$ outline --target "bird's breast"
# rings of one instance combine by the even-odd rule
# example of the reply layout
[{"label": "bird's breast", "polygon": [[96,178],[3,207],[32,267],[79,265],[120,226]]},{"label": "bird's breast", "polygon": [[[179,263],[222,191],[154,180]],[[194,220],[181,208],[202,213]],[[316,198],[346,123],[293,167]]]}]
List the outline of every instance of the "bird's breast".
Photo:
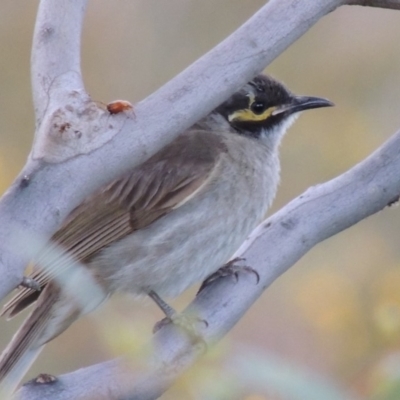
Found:
[{"label": "bird's breast", "polygon": [[256,146],[247,148],[241,143],[228,143],[228,151],[221,159],[209,182],[192,198],[184,204],[145,228],[137,231],[103,251],[94,261],[108,277],[111,287],[124,289],[135,294],[144,294],[152,289],[161,296],[174,297],[196,282],[200,282],[226,263],[250,233],[263,218],[275,194],[279,175],[279,165],[268,153]]}]

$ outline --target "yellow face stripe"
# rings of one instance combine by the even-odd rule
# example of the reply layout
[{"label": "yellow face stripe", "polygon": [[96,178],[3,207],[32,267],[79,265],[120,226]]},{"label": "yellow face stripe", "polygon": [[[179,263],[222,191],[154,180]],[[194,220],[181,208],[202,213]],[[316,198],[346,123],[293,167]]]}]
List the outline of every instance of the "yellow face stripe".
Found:
[{"label": "yellow face stripe", "polygon": [[261,114],[255,114],[251,109],[252,104],[256,101],[253,93],[248,94],[249,100],[249,104],[248,108],[236,111],[230,115],[228,117],[229,122],[236,121],[246,121],[250,122],[252,121],[256,122],[265,120],[271,116],[273,112],[278,107],[271,107],[267,109]]},{"label": "yellow face stripe", "polygon": [[261,114],[256,114],[249,108],[236,111],[230,115],[228,117],[229,122],[236,121],[255,121],[253,122],[259,121],[263,121],[270,117],[274,110],[276,110],[276,107],[271,107],[267,109]]}]

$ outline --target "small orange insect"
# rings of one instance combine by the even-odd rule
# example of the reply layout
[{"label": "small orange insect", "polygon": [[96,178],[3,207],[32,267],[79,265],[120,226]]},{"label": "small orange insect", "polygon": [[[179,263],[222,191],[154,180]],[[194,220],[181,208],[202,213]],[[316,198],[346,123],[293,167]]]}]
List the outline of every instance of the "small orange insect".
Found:
[{"label": "small orange insect", "polygon": [[133,106],[129,101],[123,100],[116,100],[107,104],[107,109],[110,114],[116,114],[127,111],[132,110],[133,110]]}]

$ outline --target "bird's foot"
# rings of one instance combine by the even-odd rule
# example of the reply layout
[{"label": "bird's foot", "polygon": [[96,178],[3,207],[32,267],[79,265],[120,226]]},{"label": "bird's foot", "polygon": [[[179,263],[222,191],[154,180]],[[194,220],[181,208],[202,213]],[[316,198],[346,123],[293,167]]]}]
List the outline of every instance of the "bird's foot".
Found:
[{"label": "bird's foot", "polygon": [[196,317],[192,315],[182,314],[177,312],[169,305],[157,295],[154,291],[150,291],[149,295],[155,302],[164,313],[167,317],[156,323],[153,329],[153,333],[157,332],[163,327],[169,324],[173,324],[187,333],[190,339],[195,343],[199,343],[206,347],[206,343],[201,335],[198,330],[198,324],[201,323],[208,327],[208,322],[202,319]]},{"label": "bird's foot", "polygon": [[194,316],[185,314],[176,313],[169,317],[164,318],[156,323],[153,329],[153,333],[157,332],[163,327],[167,325],[172,324],[180,329],[185,332],[193,343],[198,343],[204,345],[206,348],[206,344],[203,337],[199,332],[199,324],[202,324],[206,327],[208,327],[208,322],[204,320]]},{"label": "bird's foot", "polygon": [[236,257],[228,262],[222,267],[205,279],[199,289],[197,295],[204,289],[217,279],[228,276],[233,276],[237,283],[239,277],[239,273],[245,272],[254,274],[256,278],[256,284],[258,284],[260,280],[259,273],[253,268],[249,266],[243,265],[238,265],[237,263],[245,260],[244,258]]},{"label": "bird's foot", "polygon": [[20,286],[21,286],[25,288],[31,289],[35,291],[40,291],[41,289],[41,287],[39,283],[32,278],[25,276],[24,276],[20,284]]},{"label": "bird's foot", "polygon": [[157,332],[162,328],[167,325],[172,324],[180,329],[188,338],[192,344],[194,346],[198,349],[199,353],[204,353],[207,351],[208,347],[207,343],[202,335],[199,331],[199,323],[201,323],[208,327],[208,323],[206,320],[198,318],[192,315],[182,314],[176,313],[171,317],[167,317],[156,323],[153,329],[153,333]]}]

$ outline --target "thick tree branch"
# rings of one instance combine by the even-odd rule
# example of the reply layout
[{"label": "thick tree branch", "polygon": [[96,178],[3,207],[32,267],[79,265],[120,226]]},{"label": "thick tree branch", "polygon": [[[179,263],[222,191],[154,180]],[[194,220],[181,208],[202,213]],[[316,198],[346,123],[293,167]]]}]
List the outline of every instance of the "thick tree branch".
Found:
[{"label": "thick tree branch", "polygon": [[65,0],[61,1],[42,1],[39,6],[34,35],[31,63],[31,69],[33,96],[37,126],[39,126],[49,104],[59,94],[72,89],[83,90],[83,83],[81,78],[80,59],[80,43],[84,17],[87,1]]},{"label": "thick tree branch", "polygon": [[[237,254],[246,258],[246,264],[256,268],[260,276],[260,282],[256,286],[253,274],[241,275],[238,284],[229,279],[220,280],[205,289],[184,312],[194,313],[209,323],[208,327],[201,330],[204,339],[210,344],[218,340],[226,334],[271,283],[318,243],[384,208],[400,197],[400,131],[378,150],[360,164],[333,180],[310,189],[290,203],[258,227]],[[191,365],[201,353],[199,348],[193,347],[183,335],[171,325],[161,330],[154,338],[154,371],[141,379],[131,391],[126,383],[125,373],[120,376],[124,377],[117,386],[118,374],[113,375],[112,383],[114,399],[127,397],[132,400],[146,400],[155,399],[172,384],[174,378]],[[104,382],[116,368],[121,368],[117,362],[98,365],[61,377],[59,382],[51,386],[26,386],[20,390],[18,400],[51,399],[83,399],[91,393],[94,379]]]}]

